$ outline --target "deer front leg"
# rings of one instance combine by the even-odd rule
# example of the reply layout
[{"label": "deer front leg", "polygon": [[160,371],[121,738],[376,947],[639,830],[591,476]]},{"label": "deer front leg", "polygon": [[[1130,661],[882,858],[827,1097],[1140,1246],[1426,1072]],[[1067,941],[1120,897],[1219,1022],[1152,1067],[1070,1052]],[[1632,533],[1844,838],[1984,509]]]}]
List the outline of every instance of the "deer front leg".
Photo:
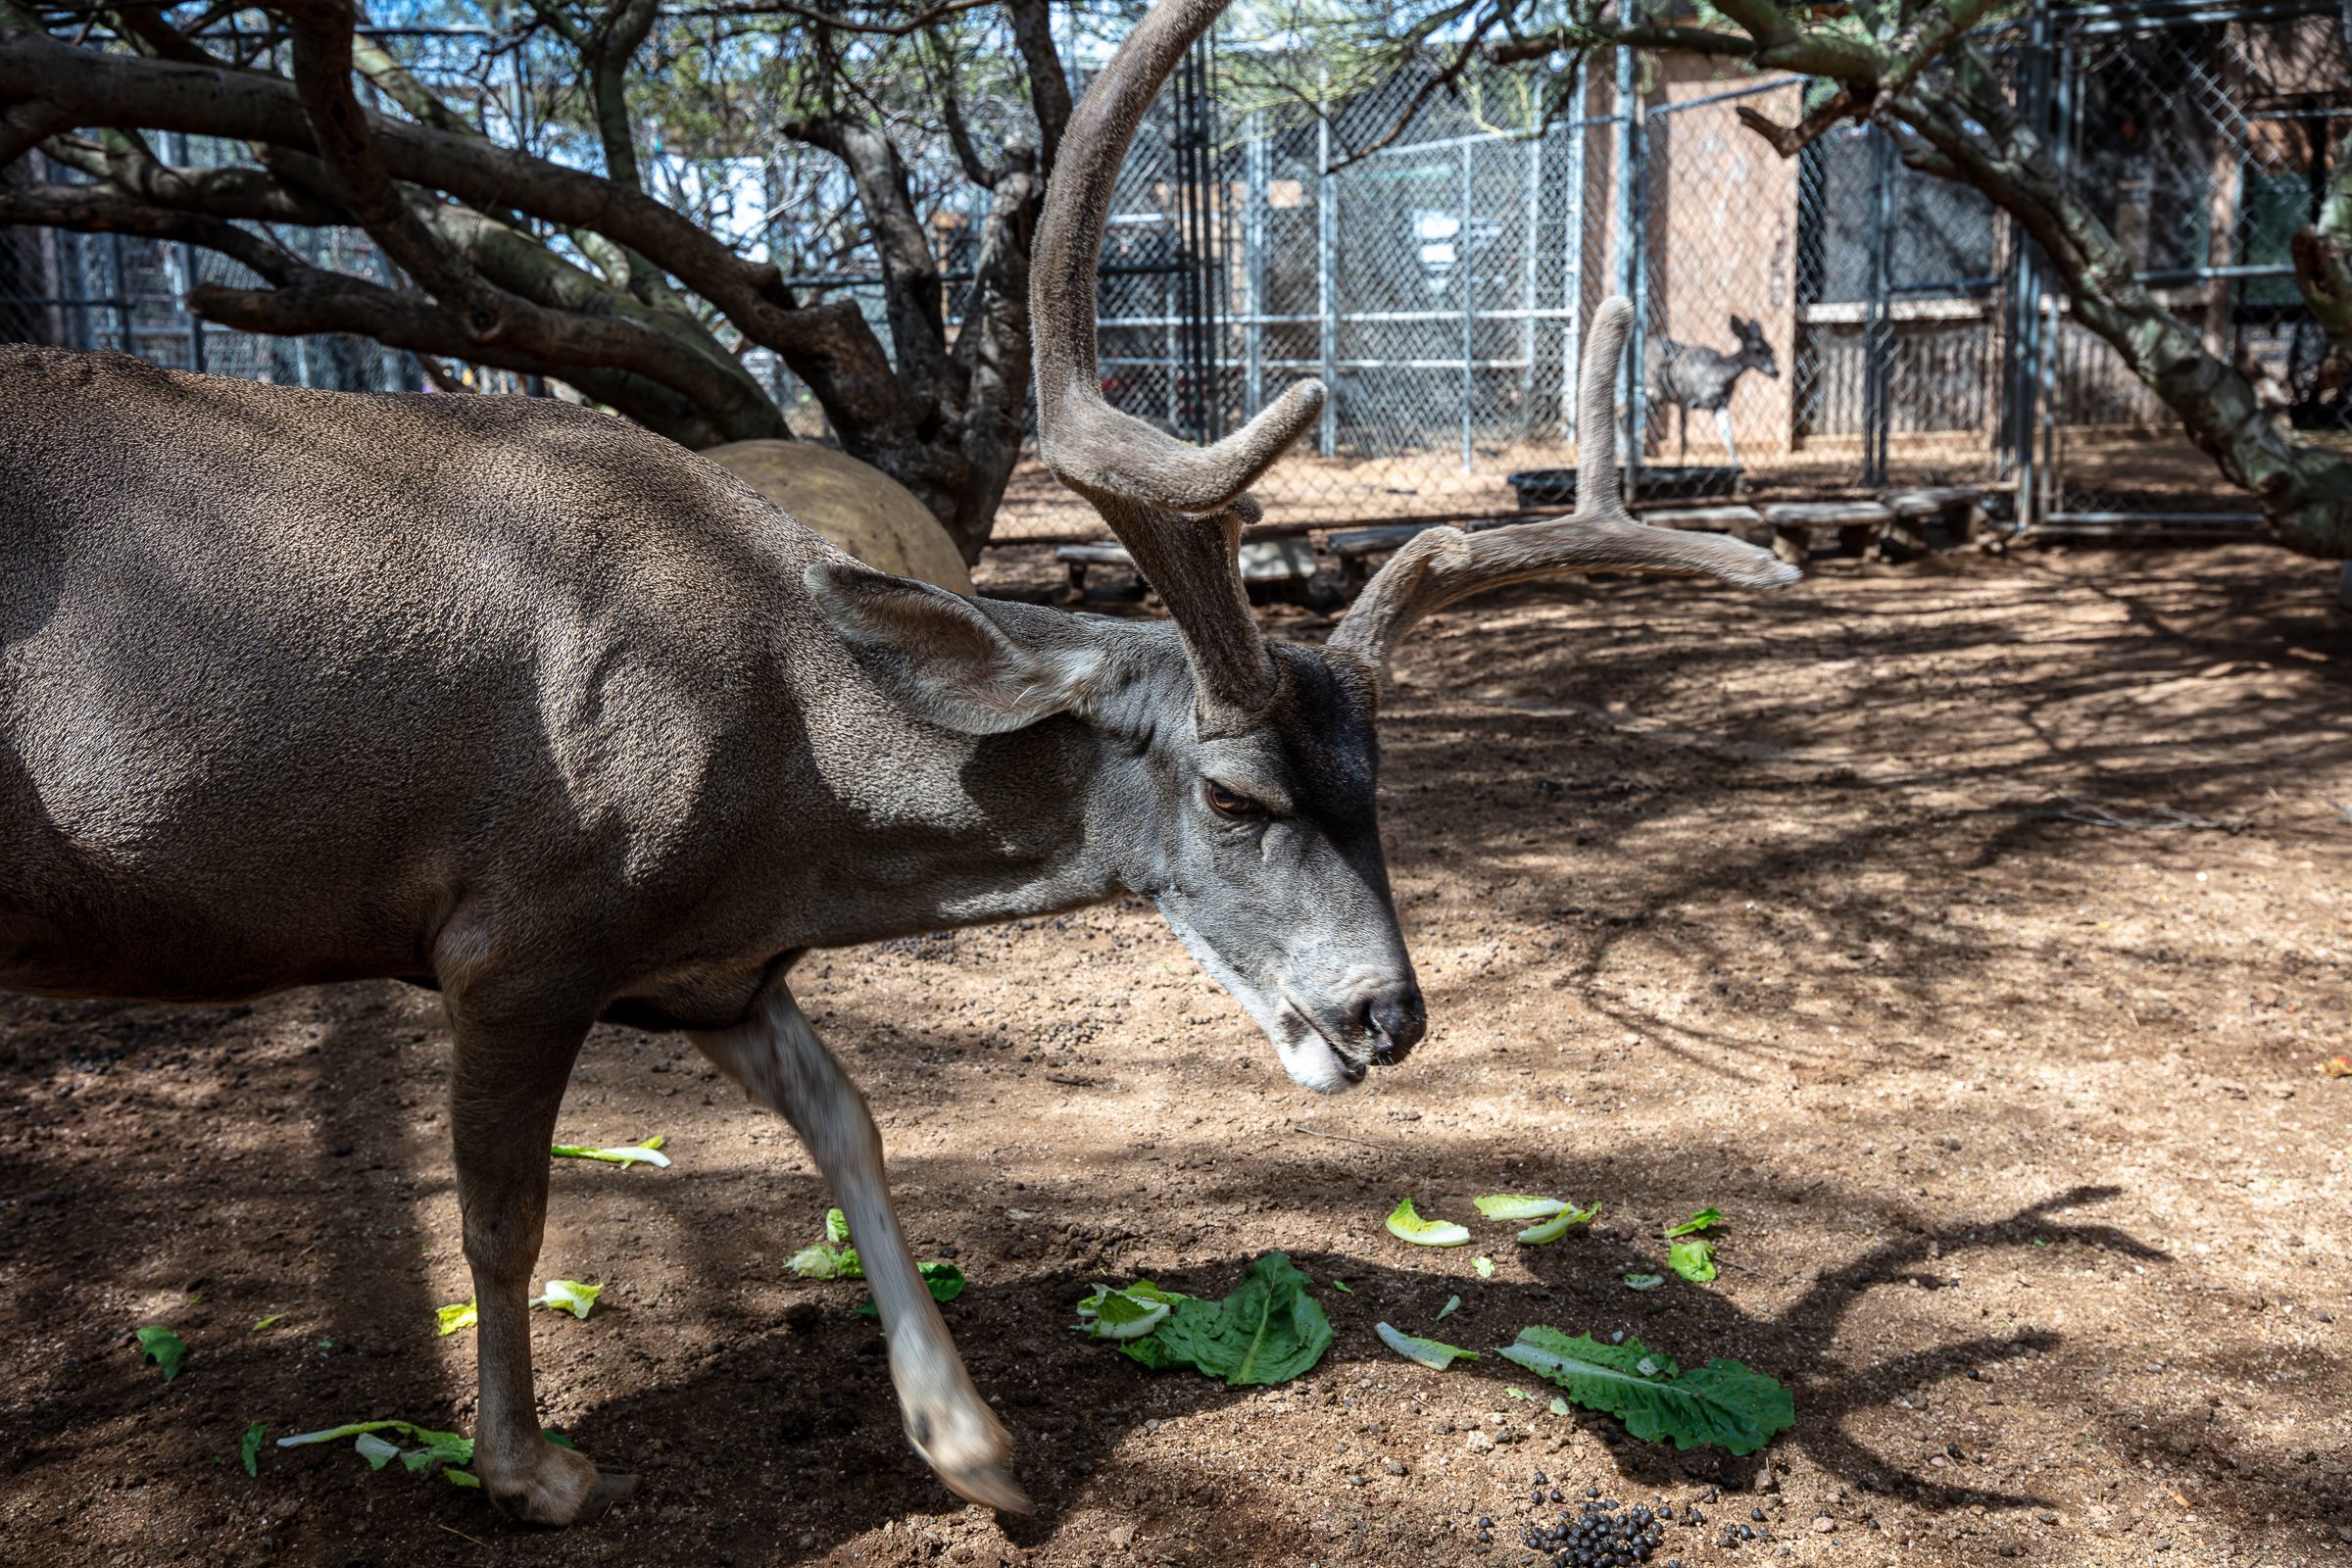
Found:
[{"label": "deer front leg", "polygon": [[1727,407],[1719,407],[1713,412],[1718,430],[1726,450],[1729,465],[1736,469],[1740,466],[1733,434],[1732,420]]},{"label": "deer front leg", "polygon": [[760,995],[750,1020],[727,1029],[690,1035],[700,1052],[757,1102],[786,1117],[819,1165],[843,1209],[880,1313],[906,1436],[951,1491],[969,1500],[1007,1512],[1028,1513],[1032,1504],[1009,1476],[1009,1439],[970,1380],[901,1233],[888,1193],[879,1137],[861,1095],[816,1036],[780,980]]},{"label": "deer front leg", "polygon": [[477,1307],[478,1406],[473,1469],[494,1504],[514,1519],[556,1527],[598,1516],[634,1487],[635,1477],[602,1475],[585,1455],[546,1442],[537,1417],[529,1340],[528,1297],[544,1232],[552,1136],[564,1087],[585,1031],[584,1025],[550,1025],[544,1013],[517,1019],[473,998],[453,997],[448,1005],[456,1042],[451,1101],[457,1181],[466,1255],[472,1274]]}]

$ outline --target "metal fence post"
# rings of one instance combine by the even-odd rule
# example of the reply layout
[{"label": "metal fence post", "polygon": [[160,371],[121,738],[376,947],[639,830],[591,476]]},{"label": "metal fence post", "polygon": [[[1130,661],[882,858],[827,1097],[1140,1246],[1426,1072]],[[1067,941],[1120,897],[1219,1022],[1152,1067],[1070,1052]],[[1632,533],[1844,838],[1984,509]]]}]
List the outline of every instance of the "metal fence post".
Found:
[{"label": "metal fence post", "polygon": [[122,233],[109,234],[114,290],[114,303],[117,314],[120,340],[119,349],[125,354],[135,354],[133,325],[134,321],[125,253]]},{"label": "metal fence post", "polygon": [[1629,430],[1623,460],[1624,472],[1623,497],[1629,502],[1637,498],[1646,430],[1645,388],[1643,370],[1647,306],[1645,246],[1647,155],[1635,51],[1620,45],[1617,64],[1616,106],[1619,122],[1619,182],[1618,203],[1620,286],[1633,305],[1632,326],[1626,348],[1626,368],[1621,384],[1626,385]]},{"label": "metal fence post", "polygon": [[1890,261],[1895,174],[1893,138],[1880,126],[1869,128],[1872,149],[1874,228],[1868,275],[1864,338],[1864,431],[1861,482],[1868,487],[1886,484],[1891,412],[1889,390],[1892,332],[1890,318]]},{"label": "metal fence post", "polygon": [[1471,258],[1472,144],[1466,139],[1460,143],[1460,215],[1456,237],[1456,274],[1461,286],[1461,386],[1460,432],[1462,468],[1466,474],[1474,470],[1473,429],[1475,272]]},{"label": "metal fence post", "polygon": [[1333,264],[1336,241],[1336,181],[1331,166],[1329,84],[1327,68],[1319,77],[1317,135],[1317,308],[1319,370],[1326,392],[1318,428],[1318,451],[1325,458],[1336,454],[1336,406],[1339,394],[1336,382],[1336,326]]},{"label": "metal fence post", "polygon": [[1571,123],[1568,177],[1569,207],[1563,220],[1566,252],[1562,305],[1565,313],[1560,401],[1562,428],[1569,438],[1578,437],[1575,386],[1581,348],[1581,314],[1584,291],[1584,264],[1587,197],[1586,123],[1590,108],[1586,56],[1579,54],[1571,95],[1578,109]]},{"label": "metal fence post", "polygon": [[[185,318],[191,370],[202,374],[206,369],[206,350],[203,319],[188,307],[184,292],[179,306]],[[195,246],[183,241],[179,247],[186,291],[191,294],[199,281]],[[188,138],[183,132],[172,132],[171,142],[173,156],[182,167],[189,164]]]},{"label": "metal fence post", "polygon": [[1535,416],[1534,398],[1536,367],[1539,236],[1541,231],[1544,135],[1540,133],[1528,140],[1524,228],[1522,238],[1522,268],[1519,397],[1519,438],[1523,443],[1532,434]]},{"label": "metal fence post", "polygon": [[1244,228],[1245,263],[1244,275],[1247,317],[1246,339],[1246,409],[1252,414],[1265,404],[1263,373],[1267,303],[1268,154],[1262,111],[1251,114],[1245,153],[1248,184],[1247,211]]},{"label": "metal fence post", "polygon": [[[2014,220],[2010,221],[2012,284],[2006,304],[2011,335],[2011,362],[2006,390],[2006,462],[2015,485],[2015,523],[2021,531],[2032,527],[2038,514],[2037,410],[2044,351],[2038,254],[2034,242]],[[2047,0],[2035,0],[2022,62],[2019,98],[2026,105],[2046,106],[2049,95],[2050,20]]]}]

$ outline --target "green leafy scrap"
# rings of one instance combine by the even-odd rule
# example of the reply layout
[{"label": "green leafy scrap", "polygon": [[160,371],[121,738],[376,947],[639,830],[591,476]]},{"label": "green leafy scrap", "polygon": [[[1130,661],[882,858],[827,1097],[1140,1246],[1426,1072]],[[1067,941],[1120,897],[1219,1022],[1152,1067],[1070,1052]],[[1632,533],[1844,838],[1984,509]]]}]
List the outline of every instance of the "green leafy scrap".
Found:
[{"label": "green leafy scrap", "polygon": [[149,1325],[135,1329],[134,1336],[144,1358],[154,1361],[161,1370],[164,1382],[173,1381],[180,1373],[189,1350],[184,1341],[174,1330],[161,1325]]},{"label": "green leafy scrap", "polygon": [[[1322,1307],[1309,1292],[1313,1281],[1282,1251],[1272,1251],[1254,1260],[1243,1284],[1219,1302],[1162,1290],[1144,1281],[1120,1290],[1102,1289],[1080,1303],[1083,1329],[1098,1338],[1117,1339],[1120,1351],[1152,1369],[1185,1365],[1233,1387],[1269,1386],[1289,1382],[1311,1370],[1331,1346],[1334,1334]],[[1151,1317],[1148,1331],[1129,1335],[1102,1327],[1110,1311],[1137,1313],[1121,1329]]]},{"label": "green leafy scrap", "polygon": [[1718,1273],[1713,1244],[1701,1238],[1672,1242],[1669,1249],[1668,1267],[1674,1273],[1691,1282],[1704,1283],[1714,1280]]},{"label": "green leafy scrap", "polygon": [[1460,1307],[1462,1298],[1457,1295],[1451,1295],[1436,1314],[1436,1320],[1441,1321]]},{"label": "green leafy scrap", "polygon": [[1376,1324],[1376,1332],[1385,1345],[1401,1356],[1433,1370],[1445,1371],[1457,1359],[1479,1360],[1479,1353],[1436,1340],[1405,1335],[1385,1321]]},{"label": "green leafy scrap", "polygon": [[845,1212],[839,1206],[827,1209],[825,1220],[825,1228],[828,1241],[837,1246],[847,1245],[850,1241],[850,1231]]},{"label": "green leafy scrap", "polygon": [[1162,1289],[1149,1280],[1140,1280],[1127,1287],[1101,1286],[1075,1307],[1082,1320],[1076,1327],[1094,1338],[1123,1343],[1141,1340],[1154,1332],[1178,1304],[1191,1298]]},{"label": "green leafy scrap", "polygon": [[253,1421],[241,1437],[238,1453],[241,1467],[249,1477],[258,1477],[258,1455],[266,1438],[267,1426],[264,1421]]},{"label": "green leafy scrap", "polygon": [[1570,1227],[1590,1225],[1600,1211],[1601,1205],[1597,1201],[1589,1207],[1581,1209],[1566,1205],[1547,1220],[1517,1233],[1517,1241],[1527,1245],[1546,1245],[1562,1238]]},{"label": "green leafy scrap", "polygon": [[1794,1423],[1793,1399],[1788,1388],[1732,1360],[1717,1358],[1686,1373],[1668,1356],[1647,1350],[1637,1339],[1613,1346],[1541,1325],[1524,1329],[1514,1344],[1497,1351],[1503,1357],[1559,1385],[1572,1402],[1618,1417],[1634,1437],[1650,1442],[1671,1442],[1679,1449],[1713,1444],[1738,1456],[1756,1451]]},{"label": "green leafy scrap", "polygon": [[250,1332],[262,1332],[273,1326],[284,1319],[288,1314],[284,1312],[276,1312],[259,1319],[253,1324]]},{"label": "green leafy scrap", "polygon": [[1419,1216],[1410,1197],[1400,1201],[1385,1220],[1386,1228],[1400,1240],[1419,1246],[1444,1247],[1466,1245],[1471,1239],[1470,1232],[1460,1224],[1451,1221],[1426,1220]]},{"label": "green leafy scrap", "polygon": [[1495,1271],[1495,1265],[1490,1255],[1480,1254],[1472,1258],[1472,1265],[1479,1278],[1488,1279],[1493,1277]]},{"label": "green leafy scrap", "polygon": [[1628,1288],[1638,1291],[1647,1291],[1661,1287],[1665,1282],[1665,1276],[1655,1273],[1630,1273],[1623,1276],[1623,1282]]},{"label": "green leafy scrap", "polygon": [[856,1248],[820,1244],[804,1249],[788,1259],[787,1268],[806,1278],[824,1280],[859,1280],[865,1277]]},{"label": "green leafy scrap", "polygon": [[550,1279],[545,1284],[545,1293],[529,1300],[531,1306],[546,1306],[556,1310],[567,1311],[577,1319],[586,1320],[605,1286],[561,1279]]},{"label": "green leafy scrap", "polygon": [[552,1157],[585,1159],[626,1166],[641,1164],[662,1168],[669,1167],[672,1162],[662,1151],[664,1139],[659,1134],[633,1146],[601,1149],[586,1146],[555,1145],[550,1148]]},{"label": "green leafy scrap", "polygon": [[1572,1205],[1560,1200],[1528,1196],[1497,1195],[1477,1197],[1473,1200],[1474,1205],[1485,1218],[1497,1221],[1520,1221],[1547,1219]]},{"label": "green leafy scrap", "polygon": [[[396,1418],[347,1424],[280,1439],[277,1447],[310,1446],[351,1438],[355,1450],[368,1460],[372,1470],[381,1470],[397,1457],[410,1474],[422,1473],[436,1464],[442,1465],[455,1486],[479,1485],[470,1475],[460,1481],[458,1467],[472,1462],[474,1440],[456,1433],[426,1428]],[[418,1445],[406,1449],[384,1435],[393,1432]],[[248,1442],[259,1447],[259,1423],[248,1434]]]},{"label": "green leafy scrap", "polygon": [[478,1326],[477,1300],[470,1299],[466,1302],[448,1304],[436,1308],[437,1332],[440,1337],[447,1337],[462,1330]]},{"label": "green leafy scrap", "polygon": [[1662,1234],[1668,1239],[1692,1235],[1702,1232],[1723,1221],[1724,1217],[1719,1209],[1711,1206],[1696,1211],[1686,1221],[1666,1229]]}]

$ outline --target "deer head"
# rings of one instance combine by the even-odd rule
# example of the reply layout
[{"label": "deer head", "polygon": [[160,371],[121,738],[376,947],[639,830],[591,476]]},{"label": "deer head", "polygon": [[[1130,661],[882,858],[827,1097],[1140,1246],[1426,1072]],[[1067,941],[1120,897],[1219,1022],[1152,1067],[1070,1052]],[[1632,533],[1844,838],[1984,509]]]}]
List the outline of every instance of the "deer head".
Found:
[{"label": "deer head", "polygon": [[1728,319],[1740,347],[1735,357],[1738,363],[1770,378],[1778,378],[1779,370],[1776,353],[1756,319],[1734,315]]},{"label": "deer head", "polygon": [[809,568],[809,584],[836,623],[911,704],[938,723],[978,735],[1074,721],[1098,736],[1100,764],[1086,782],[1087,841],[1116,884],[1152,897],[1181,940],[1264,1030],[1290,1076],[1310,1090],[1338,1091],[1407,1053],[1425,1031],[1425,1010],[1391,895],[1376,816],[1376,700],[1394,640],[1437,607],[1500,584],[1570,571],[1642,570],[1704,574],[1758,587],[1794,578],[1771,555],[1726,537],[1643,527],[1619,506],[1611,408],[1630,308],[1614,299],[1598,313],[1582,375],[1585,442],[1576,516],[1470,536],[1446,527],[1418,535],[1373,580],[1324,649],[1266,641],[1251,614],[1235,559],[1242,529],[1259,514],[1248,488],[1318,416],[1325,391],[1302,381],[1226,440],[1198,449],[1106,405],[1100,390],[1094,282],[1113,182],[1141,118],[1167,74],[1217,15],[1224,0],[1167,0],[1138,24],[1070,120],[1036,235],[1032,297],[1041,449],[1049,467],[1095,508],[1167,604],[1168,622],[1124,622],[970,599],[836,563]]}]

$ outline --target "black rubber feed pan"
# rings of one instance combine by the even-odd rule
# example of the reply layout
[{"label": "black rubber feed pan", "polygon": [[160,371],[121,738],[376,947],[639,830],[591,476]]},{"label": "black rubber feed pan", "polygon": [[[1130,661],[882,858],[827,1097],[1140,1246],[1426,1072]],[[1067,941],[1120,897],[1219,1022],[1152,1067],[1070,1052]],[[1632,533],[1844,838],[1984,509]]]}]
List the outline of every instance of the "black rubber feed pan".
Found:
[{"label": "black rubber feed pan", "polygon": [[[1642,499],[1718,497],[1735,495],[1741,469],[1732,466],[1643,466],[1640,475],[1640,495]],[[1575,503],[1575,467],[1516,471],[1507,476],[1521,509],[1570,505]]]}]

